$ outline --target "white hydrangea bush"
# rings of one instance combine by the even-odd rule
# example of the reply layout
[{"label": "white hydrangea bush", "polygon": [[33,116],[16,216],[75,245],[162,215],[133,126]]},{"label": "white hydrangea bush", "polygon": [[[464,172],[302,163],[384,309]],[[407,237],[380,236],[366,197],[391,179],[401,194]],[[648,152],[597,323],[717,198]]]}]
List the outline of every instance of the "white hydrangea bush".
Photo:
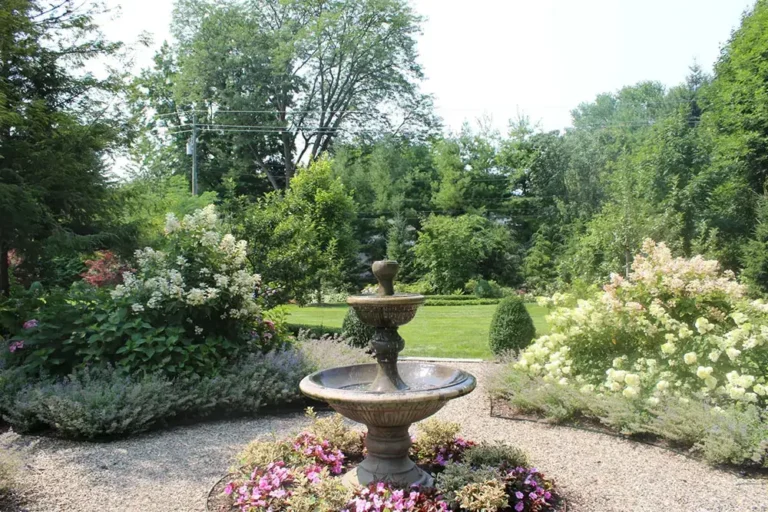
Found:
[{"label": "white hydrangea bush", "polygon": [[598,393],[619,393],[630,399],[644,400],[653,405],[666,398],[685,400],[692,395],[702,395],[715,403],[749,402],[763,404],[768,403],[768,304],[761,300],[747,300],[746,290],[729,271],[722,272],[717,262],[697,256],[691,259],[674,258],[665,244],[647,240],[643,243],[643,253],[635,257],[628,278],[613,274],[601,293],[589,300],[579,300],[574,305],[571,298],[563,294],[540,300],[541,304],[555,309],[547,318],[551,328],[550,334],[540,337],[520,355],[515,368],[532,376]]},{"label": "white hydrangea bush", "polygon": [[151,317],[159,314],[168,319],[169,324],[180,323],[186,327],[189,334],[195,337],[204,337],[210,334],[227,337],[256,336],[255,326],[261,323],[261,311],[257,298],[257,291],[261,282],[260,276],[247,269],[247,243],[243,240],[236,240],[232,234],[222,234],[222,226],[213,204],[178,219],[171,212],[166,216],[165,243],[162,251],[146,248],[135,252],[137,271],[124,273],[124,282],[112,291],[113,299],[127,302],[133,314]]}]

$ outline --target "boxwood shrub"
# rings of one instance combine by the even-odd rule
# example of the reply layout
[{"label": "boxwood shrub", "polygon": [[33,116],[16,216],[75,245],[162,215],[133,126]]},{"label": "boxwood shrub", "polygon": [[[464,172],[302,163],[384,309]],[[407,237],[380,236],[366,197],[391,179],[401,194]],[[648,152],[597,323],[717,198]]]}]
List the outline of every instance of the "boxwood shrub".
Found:
[{"label": "boxwood shrub", "polygon": [[517,297],[507,297],[500,302],[494,313],[491,323],[489,334],[489,346],[493,353],[497,355],[509,351],[518,351],[527,347],[535,335],[535,328],[531,317],[527,310],[523,301]]}]

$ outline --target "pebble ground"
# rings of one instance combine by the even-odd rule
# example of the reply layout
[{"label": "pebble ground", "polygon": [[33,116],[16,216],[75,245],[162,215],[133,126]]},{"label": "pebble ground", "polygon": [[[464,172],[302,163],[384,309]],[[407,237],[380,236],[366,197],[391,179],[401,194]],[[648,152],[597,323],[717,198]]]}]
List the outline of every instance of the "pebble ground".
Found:
[{"label": "pebble ground", "polygon": [[[536,467],[554,479],[567,496],[569,512],[746,512],[751,511],[768,512],[768,484],[767,480],[746,479],[662,449],[591,432],[490,417],[489,402],[482,388],[491,363],[462,363],[457,365],[477,375],[480,387],[473,393],[450,403],[437,416],[443,419],[462,422],[464,436],[476,440],[500,440],[518,445],[527,451]],[[153,433],[110,443],[86,443],[24,437],[37,443],[28,459],[24,479],[29,489],[28,512],[200,512],[204,510],[208,490],[226,471],[234,455],[253,438],[272,435],[282,436],[301,429],[307,422],[301,414],[201,424]]]}]

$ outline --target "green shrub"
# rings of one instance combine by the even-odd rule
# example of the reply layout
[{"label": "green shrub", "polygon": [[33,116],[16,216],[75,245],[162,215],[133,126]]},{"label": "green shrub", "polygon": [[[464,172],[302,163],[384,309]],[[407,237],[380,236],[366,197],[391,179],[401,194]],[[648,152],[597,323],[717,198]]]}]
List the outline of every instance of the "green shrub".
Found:
[{"label": "green shrub", "polygon": [[[78,370],[63,380],[29,382],[21,384],[11,382],[18,374],[16,368],[0,373],[0,412],[5,420],[21,433],[47,427],[66,437],[87,439],[134,434],[176,422],[203,418],[212,415],[251,415],[266,407],[298,403],[303,399],[298,387],[299,380],[317,367],[299,350],[290,349],[266,354],[251,354],[232,367],[214,377],[191,376],[172,380],[161,374],[133,376],[120,369],[108,368],[104,369],[94,368]],[[328,358],[335,359],[334,346],[322,346]]]},{"label": "green shrub", "polygon": [[463,463],[473,467],[501,466],[512,467],[527,467],[530,463],[528,458],[524,451],[519,448],[499,442],[494,443],[482,442],[467,449],[464,453]]},{"label": "green shrub", "polygon": [[[503,289],[499,284],[492,280],[488,281],[488,280],[481,279],[474,282],[474,287],[469,291],[477,297],[482,299],[495,298],[502,298],[504,295]],[[468,286],[473,282],[471,281],[466,285]]]},{"label": "green shrub", "polygon": [[522,300],[516,297],[508,297],[501,300],[493,316],[489,333],[489,346],[493,353],[497,355],[510,350],[518,351],[528,347],[535,334],[533,321]]},{"label": "green shrub", "polygon": [[461,491],[466,485],[476,483],[482,483],[494,480],[501,480],[501,475],[498,468],[486,467],[474,467],[465,463],[451,463],[446,465],[444,471],[438,474],[436,480],[436,485],[441,491],[445,499],[455,505],[458,505],[457,500],[457,493]]},{"label": "green shrub", "polygon": [[[682,400],[670,397],[653,406],[642,400],[628,398],[621,395],[598,395],[590,391],[578,389],[571,385],[544,381],[542,377],[532,377],[510,367],[498,371],[492,392],[498,396],[503,395],[515,411],[526,414],[538,414],[555,423],[565,423],[584,419],[593,420],[624,435],[651,435],[668,441],[673,445],[692,452],[711,464],[733,464],[754,467],[768,467],[768,414],[753,405],[732,404],[723,408],[707,404],[702,397]],[[465,461],[470,458],[473,447],[465,452]]]},{"label": "green shrub", "polygon": [[247,269],[246,242],[224,232],[213,205],[178,220],[171,214],[167,216],[164,252],[147,248],[136,252],[137,273],[124,273],[123,284],[118,285],[110,292],[79,282],[68,290],[34,298],[32,308],[27,295],[2,306],[3,311],[17,302],[29,316],[15,331],[4,359],[9,366],[23,366],[33,375],[41,372],[64,376],[86,365],[113,365],[134,373],[151,374],[159,371],[170,377],[196,375],[215,375],[219,369],[230,365],[248,353],[276,348],[281,338],[281,327],[263,319],[258,292],[261,278]]},{"label": "green shrub", "polygon": [[364,324],[359,318],[354,309],[350,307],[347,311],[342,326],[342,335],[350,345],[359,348],[367,348],[371,339],[375,332],[374,327]]}]

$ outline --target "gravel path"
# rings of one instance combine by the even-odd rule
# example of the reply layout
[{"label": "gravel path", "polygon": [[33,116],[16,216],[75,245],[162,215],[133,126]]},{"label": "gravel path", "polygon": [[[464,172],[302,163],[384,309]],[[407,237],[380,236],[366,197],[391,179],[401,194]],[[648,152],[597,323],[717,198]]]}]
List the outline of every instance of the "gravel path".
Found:
[{"label": "gravel path", "polygon": [[[41,439],[30,456],[25,478],[32,489],[30,512],[162,512],[203,511],[208,490],[226,470],[233,456],[241,447],[254,438],[272,434],[283,435],[303,427],[307,421],[299,414],[247,420],[211,423],[175,429],[104,444],[80,443]],[[462,422],[465,436],[473,439],[502,440],[518,445],[527,451],[538,468],[555,479],[569,499],[568,512],[691,511],[755,511],[768,512],[768,483],[764,480],[743,479],[665,450],[594,433],[489,417],[489,402],[480,388],[472,394],[452,402],[437,415],[442,418]],[[464,363],[457,365],[474,373],[482,384],[490,365]]]}]

